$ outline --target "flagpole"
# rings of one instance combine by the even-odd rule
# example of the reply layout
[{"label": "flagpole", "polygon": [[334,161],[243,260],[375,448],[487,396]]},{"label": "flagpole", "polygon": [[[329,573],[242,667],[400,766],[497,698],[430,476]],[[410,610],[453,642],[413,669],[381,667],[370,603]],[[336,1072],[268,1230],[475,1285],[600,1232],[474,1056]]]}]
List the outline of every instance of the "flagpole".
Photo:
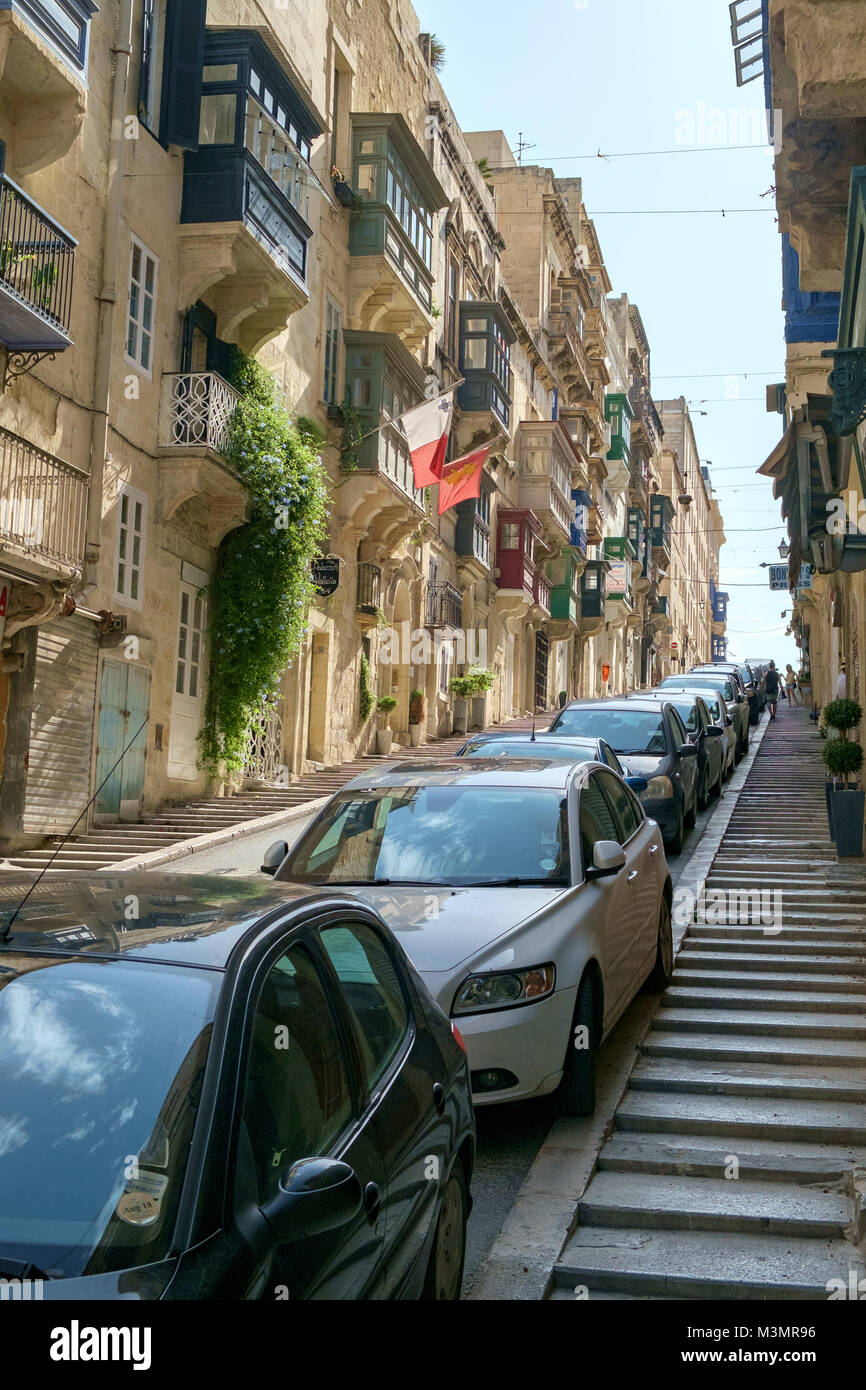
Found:
[{"label": "flagpole", "polygon": [[[465,379],[461,378],[436,395],[426,399],[417,406],[412,408],[395,419],[399,420],[419,409],[430,404],[455,391],[464,383]],[[388,425],[396,422],[393,417],[387,416],[383,423],[359,436],[355,442],[360,443],[379,432]]]}]

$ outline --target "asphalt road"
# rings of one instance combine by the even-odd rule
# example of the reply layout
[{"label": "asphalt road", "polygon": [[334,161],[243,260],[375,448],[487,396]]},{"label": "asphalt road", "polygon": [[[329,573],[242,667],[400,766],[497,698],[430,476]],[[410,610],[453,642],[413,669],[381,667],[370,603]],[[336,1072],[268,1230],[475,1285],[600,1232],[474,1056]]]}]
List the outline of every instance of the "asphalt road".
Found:
[{"label": "asphalt road", "polygon": [[[512,1204],[548,1134],[554,1119],[549,1102],[542,1100],[513,1105],[482,1107],[476,1111],[478,1138],[477,1163],[472,1187],[473,1209],[469,1225],[464,1294],[465,1298],[494,1244]],[[170,864],[159,871],[175,874],[211,874],[246,877],[258,874],[264,852],[279,838],[293,844],[309,823],[312,816],[248,836]],[[635,1051],[635,1024],[640,1034],[657,1002],[639,995],[606,1043],[600,1061],[599,1086],[603,1084],[601,1068],[613,1079],[620,1076]],[[684,862],[698,844],[717,804],[713,802],[707,812],[699,815],[695,830],[689,835],[680,862]],[[676,882],[678,861],[671,858],[670,865]]]}]

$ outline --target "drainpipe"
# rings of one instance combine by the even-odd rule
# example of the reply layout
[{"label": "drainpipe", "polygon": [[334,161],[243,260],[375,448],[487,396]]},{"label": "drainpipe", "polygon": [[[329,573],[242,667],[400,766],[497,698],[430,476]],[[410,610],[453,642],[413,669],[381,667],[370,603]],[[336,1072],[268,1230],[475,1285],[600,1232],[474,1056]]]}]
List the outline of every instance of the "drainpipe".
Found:
[{"label": "drainpipe", "polygon": [[122,203],[125,148],[124,124],[126,120],[132,25],[133,0],[120,0],[115,41],[112,51],[114,66],[112,89],[107,193],[103,223],[103,250],[94,372],[93,400],[91,414],[90,479],[86,535],[86,560],[89,570],[88,579],[94,579],[100,551],[104,471],[107,449],[113,338],[117,297],[118,259]]}]

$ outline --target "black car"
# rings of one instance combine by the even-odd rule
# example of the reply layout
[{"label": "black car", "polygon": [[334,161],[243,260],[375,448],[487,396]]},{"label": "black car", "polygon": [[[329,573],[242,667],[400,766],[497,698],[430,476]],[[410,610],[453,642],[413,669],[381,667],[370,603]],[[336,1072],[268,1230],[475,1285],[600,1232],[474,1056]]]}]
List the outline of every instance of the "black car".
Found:
[{"label": "black car", "polygon": [[615,752],[604,739],[583,739],[563,737],[545,731],[532,735],[523,733],[511,734],[484,733],[472,736],[455,752],[454,757],[483,758],[525,758],[540,757],[579,762],[598,762],[610,768],[625,780],[637,794],[647,789],[644,778],[628,777]]},{"label": "black car", "polygon": [[647,693],[643,698],[657,698],[672,703],[681,717],[689,739],[698,749],[698,810],[706,810],[710,799],[721,796],[725,775],[726,752],[724,728],[716,725],[702,696],[690,693],[678,693],[671,690],[661,690]]},{"label": "black car", "polygon": [[30,880],[6,877],[0,892],[0,1277],[43,1280],[43,1298],[250,1300],[458,1298],[476,1138],[464,1046],[376,912],[347,895],[224,879],[93,875],[45,878],[9,925]]},{"label": "black car", "polygon": [[719,663],[708,666],[695,668],[685,676],[669,676],[662,681],[658,688],[663,691],[669,689],[681,689],[685,685],[696,688],[704,686],[709,690],[720,690],[724,696],[729,714],[734,724],[737,738],[736,763],[740,762],[747,753],[750,745],[750,710],[739,674],[739,667],[725,663]]},{"label": "black car", "polygon": [[681,853],[685,830],[694,827],[698,806],[698,747],[689,741],[686,729],[673,703],[658,699],[626,696],[593,701],[572,701],[563,708],[551,726],[550,732],[577,737],[604,738],[615,751],[628,776],[646,779],[648,787],[639,795],[646,814],[660,826],[667,851],[673,854]]}]

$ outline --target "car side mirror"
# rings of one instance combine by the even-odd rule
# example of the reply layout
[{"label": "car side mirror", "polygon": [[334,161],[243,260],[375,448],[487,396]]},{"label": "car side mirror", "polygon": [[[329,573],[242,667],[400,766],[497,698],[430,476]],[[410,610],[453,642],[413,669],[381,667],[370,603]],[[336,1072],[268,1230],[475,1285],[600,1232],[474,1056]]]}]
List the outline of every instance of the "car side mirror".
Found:
[{"label": "car side mirror", "polygon": [[363,1194],[359,1178],[350,1166],[342,1162],[320,1158],[300,1160],[292,1166],[281,1180],[276,1194],[261,1210],[278,1243],[284,1243],[319,1235],[345,1226],[356,1217],[362,1206]]},{"label": "car side mirror", "polygon": [[679,750],[681,757],[689,758],[690,757],[697,757],[699,752],[698,744],[685,743]]},{"label": "car side mirror", "polygon": [[715,738],[724,736],[724,729],[719,725],[711,725],[706,728],[705,733],[707,737]]},{"label": "car side mirror", "polygon": [[624,849],[619,843],[612,841],[600,841],[595,844],[593,854],[593,864],[586,869],[586,880],[591,881],[616,876],[627,863]]},{"label": "car side mirror", "polygon": [[640,777],[626,777],[625,780],[627,785],[638,795],[645,793],[648,789],[648,783],[647,779]]},{"label": "car side mirror", "polygon": [[273,844],[265,853],[261,867],[261,872],[274,876],[288,853],[288,845],[284,840]]}]

